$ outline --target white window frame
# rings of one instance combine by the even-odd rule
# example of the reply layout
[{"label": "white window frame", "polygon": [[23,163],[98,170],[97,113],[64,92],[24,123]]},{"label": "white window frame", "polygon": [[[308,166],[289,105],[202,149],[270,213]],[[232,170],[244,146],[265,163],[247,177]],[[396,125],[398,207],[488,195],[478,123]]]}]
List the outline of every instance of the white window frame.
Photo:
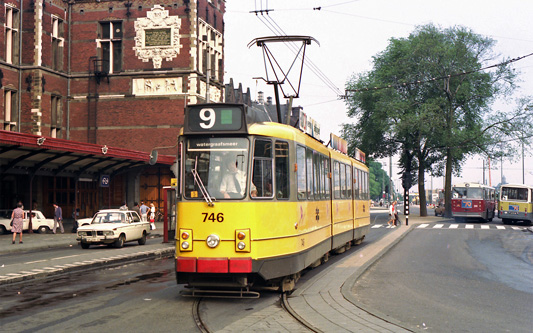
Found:
[{"label": "white window frame", "polygon": [[5,12],[5,61],[11,65],[16,60],[14,56],[14,49],[17,44],[17,39],[19,31],[17,24],[19,21],[18,19],[19,11],[18,9],[6,3]]},{"label": "white window frame", "polygon": [[5,89],[4,92],[4,130],[9,131],[15,131],[16,129],[17,122],[15,121],[16,119],[14,112],[17,112],[16,104],[17,100],[17,92],[9,89]]}]

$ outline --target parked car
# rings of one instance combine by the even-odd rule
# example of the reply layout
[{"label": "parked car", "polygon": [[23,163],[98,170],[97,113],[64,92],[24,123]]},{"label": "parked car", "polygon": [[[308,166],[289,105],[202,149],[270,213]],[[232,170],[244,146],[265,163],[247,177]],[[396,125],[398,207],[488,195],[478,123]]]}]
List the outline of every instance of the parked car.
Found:
[{"label": "parked car", "polygon": [[79,219],[76,221],[77,225],[77,229],[78,228],[82,226],[91,224],[93,217],[89,217],[91,218],[85,218]]},{"label": "parked car", "polygon": [[129,210],[108,209],[97,212],[93,218],[90,224],[79,226],[77,233],[77,239],[83,249],[87,249],[92,245],[107,244],[119,248],[123,247],[124,243],[128,242],[137,241],[139,245],[144,245],[150,230],[150,222],[143,222],[137,212]]},{"label": "parked car", "polygon": [[[41,233],[46,233],[53,229],[54,221],[53,219],[46,218],[42,212],[36,210],[32,210],[32,230]],[[11,231],[11,215],[13,210],[0,210],[0,233],[4,234]],[[23,231],[27,231],[29,227],[29,210],[24,210]]]}]

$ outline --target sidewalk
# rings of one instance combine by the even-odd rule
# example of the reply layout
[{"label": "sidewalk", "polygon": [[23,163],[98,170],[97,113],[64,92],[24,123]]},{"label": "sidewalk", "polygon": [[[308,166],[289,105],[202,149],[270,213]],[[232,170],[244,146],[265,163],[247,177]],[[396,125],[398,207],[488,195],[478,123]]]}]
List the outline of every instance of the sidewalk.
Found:
[{"label": "sidewalk", "polygon": [[[36,252],[56,248],[61,248],[79,246],[77,239],[77,233],[72,232],[72,223],[65,223],[64,227],[65,233],[61,234],[58,229],[56,234],[51,233],[44,234],[23,232],[23,244],[19,244],[19,236],[18,234],[15,240],[15,244],[12,244],[12,234],[10,231],[8,234],[0,235],[0,255],[27,252]],[[151,231],[148,238],[161,238],[161,243],[163,239],[163,222],[155,222],[156,225],[156,229]],[[169,240],[169,242],[173,242],[173,240]]]}]

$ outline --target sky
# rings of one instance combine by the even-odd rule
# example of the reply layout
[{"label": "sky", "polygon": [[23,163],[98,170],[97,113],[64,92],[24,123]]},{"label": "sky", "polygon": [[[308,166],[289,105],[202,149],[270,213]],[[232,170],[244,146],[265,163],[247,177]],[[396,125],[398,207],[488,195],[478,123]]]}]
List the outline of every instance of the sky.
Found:
[{"label": "sky", "polygon": [[[302,106],[304,111],[321,124],[321,140],[329,142],[329,133],[340,135],[341,124],[356,121],[347,116],[347,108],[339,96],[343,94],[346,82],[355,74],[364,73],[372,69],[372,57],[383,51],[388,46],[390,38],[406,38],[417,26],[432,23],[443,28],[459,25],[472,29],[474,33],[490,37],[497,42],[493,50],[498,55],[497,60],[520,57],[533,53],[533,0],[508,0],[504,2],[491,0],[328,0],[227,0],[225,19],[225,79],[227,83],[232,78],[236,87],[241,83],[244,91],[249,88],[254,100],[260,90],[267,96],[275,97],[273,87],[260,78],[266,78],[265,65],[261,48],[254,45],[248,47],[249,42],[257,38],[282,34],[310,36],[317,40],[306,47],[306,63],[303,68],[299,97],[293,101],[293,106]],[[531,148],[526,147],[524,169],[520,155],[515,160],[491,161],[490,177],[485,159],[485,182],[494,186],[501,182],[502,173],[508,183],[522,183],[523,172],[526,184],[533,185],[533,160]],[[533,94],[533,55],[514,63],[513,67],[520,72],[520,87],[511,100],[496,102],[494,109],[503,112],[512,110],[514,98]],[[463,182],[483,182],[483,160],[481,156],[474,156],[465,162],[461,176],[453,178],[452,184]],[[295,57],[294,49],[299,49],[300,45],[290,47],[276,42],[270,48],[283,69],[287,71]],[[300,64],[297,60],[292,67],[289,78],[297,87]],[[426,188],[443,188],[443,179],[427,177]],[[393,181],[398,189],[400,185],[397,166],[393,157]],[[389,159],[384,159],[387,165],[385,170],[389,171]],[[287,102],[282,95],[281,103]],[[262,10],[262,14],[253,12]]]}]

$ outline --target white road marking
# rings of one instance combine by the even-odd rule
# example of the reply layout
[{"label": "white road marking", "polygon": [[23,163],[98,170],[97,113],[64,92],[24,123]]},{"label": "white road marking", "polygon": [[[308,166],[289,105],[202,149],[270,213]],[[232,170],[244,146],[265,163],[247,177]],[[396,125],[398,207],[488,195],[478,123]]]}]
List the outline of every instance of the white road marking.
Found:
[{"label": "white road marking", "polygon": [[507,228],[504,226],[496,226],[497,229],[501,230],[505,230]]},{"label": "white road marking", "polygon": [[80,256],[79,254],[75,255],[61,257],[53,258],[50,260],[57,260],[69,258]]},{"label": "white road marking", "polygon": [[421,224],[416,228],[425,228],[429,226],[429,224]]},{"label": "white road marking", "polygon": [[23,263],[26,264],[31,264],[43,262],[47,261],[47,259],[43,259],[45,260],[40,260]]},{"label": "white road marking", "polygon": [[490,226],[486,225],[481,225],[481,229],[486,229],[484,230],[489,229],[490,229]]},{"label": "white road marking", "polygon": [[474,225],[468,224],[464,227],[467,229],[474,229]]},{"label": "white road marking", "polygon": [[437,229],[439,229],[443,227],[445,225],[443,224],[437,224],[432,228]]},{"label": "white road marking", "polygon": [[460,226],[457,224],[451,224],[449,227],[449,229],[456,229]]}]

